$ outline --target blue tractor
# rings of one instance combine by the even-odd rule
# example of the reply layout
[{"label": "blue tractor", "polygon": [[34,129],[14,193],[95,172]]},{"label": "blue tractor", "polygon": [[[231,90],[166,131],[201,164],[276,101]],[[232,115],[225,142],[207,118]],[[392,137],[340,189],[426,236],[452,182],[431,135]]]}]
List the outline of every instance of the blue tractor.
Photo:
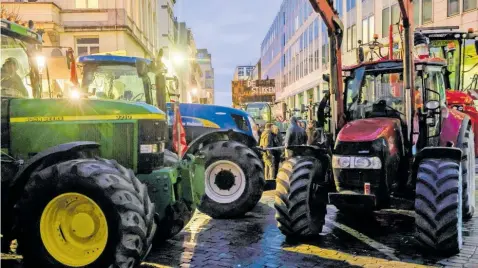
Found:
[{"label": "blue tractor", "polygon": [[[212,105],[194,104],[180,104],[180,110],[187,137],[187,143],[192,145],[182,158],[186,158],[189,154],[203,156],[206,164],[205,169],[205,193],[199,206],[200,210],[214,218],[229,218],[242,216],[253,208],[259,201],[265,185],[263,166],[259,152],[255,151],[257,143],[252,133],[253,120],[248,114],[241,110]],[[165,68],[159,67],[157,62],[142,58],[110,55],[90,55],[79,57],[78,61],[82,75],[81,92],[92,98],[103,98],[127,101],[142,102],[156,106],[168,113],[169,127],[166,131],[172,137],[173,110],[168,86]],[[165,150],[164,165],[170,165],[182,160],[170,150]],[[156,83],[165,90],[156,90]],[[167,148],[171,149],[172,144],[168,143]]]}]

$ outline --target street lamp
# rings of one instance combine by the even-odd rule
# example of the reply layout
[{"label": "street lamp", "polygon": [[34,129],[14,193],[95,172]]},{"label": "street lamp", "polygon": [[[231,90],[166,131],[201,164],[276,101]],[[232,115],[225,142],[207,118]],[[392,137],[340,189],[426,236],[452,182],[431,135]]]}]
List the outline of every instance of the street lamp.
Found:
[{"label": "street lamp", "polygon": [[198,92],[197,88],[192,88],[192,90],[191,91],[193,96],[196,96],[197,94],[197,90]]},{"label": "street lamp", "polygon": [[43,71],[46,65],[46,61],[45,56],[41,55],[37,55],[36,57],[36,61],[38,68],[39,72],[42,73],[43,73]]},{"label": "street lamp", "polygon": [[185,58],[182,54],[178,52],[174,52],[172,55],[172,59],[175,64],[178,65],[182,65],[184,63],[185,59]]}]

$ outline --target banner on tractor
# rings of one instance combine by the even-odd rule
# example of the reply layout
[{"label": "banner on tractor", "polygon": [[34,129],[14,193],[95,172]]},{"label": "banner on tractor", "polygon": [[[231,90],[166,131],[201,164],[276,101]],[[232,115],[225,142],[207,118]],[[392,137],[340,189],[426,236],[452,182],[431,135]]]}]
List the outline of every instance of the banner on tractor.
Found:
[{"label": "banner on tractor", "polygon": [[237,107],[244,103],[253,102],[274,102],[276,90],[275,89],[275,79],[267,79],[265,80],[246,80],[232,81],[232,93],[233,103],[235,107]]}]

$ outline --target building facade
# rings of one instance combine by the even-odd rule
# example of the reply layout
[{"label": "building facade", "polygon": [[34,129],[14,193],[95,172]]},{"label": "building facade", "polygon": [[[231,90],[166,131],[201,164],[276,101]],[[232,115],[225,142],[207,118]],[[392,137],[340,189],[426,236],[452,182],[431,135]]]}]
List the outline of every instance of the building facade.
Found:
[{"label": "building facade", "polygon": [[[328,73],[329,63],[327,30],[319,15],[314,12],[308,0],[284,0],[274,20],[261,45],[261,70],[263,80],[267,77],[276,80],[276,100],[286,102],[289,108],[297,108],[310,101],[317,102],[321,99],[323,90],[327,89],[328,85],[322,79],[322,74]],[[400,15],[399,7],[396,0],[335,0],[334,5],[344,25],[344,37],[342,45],[343,65],[351,65],[357,62],[356,52],[359,39],[365,44],[373,39],[374,34],[378,34],[379,42],[388,45],[388,40],[390,25],[399,23]],[[471,28],[478,30],[478,17],[477,0],[414,0],[414,16],[415,26],[429,27],[434,26],[458,26],[465,31]],[[400,42],[397,26],[392,28],[395,46]]]},{"label": "building facade", "polygon": [[201,87],[202,89],[200,93],[200,99],[201,103],[208,104],[214,104],[214,69],[212,65],[212,58],[210,54],[207,49],[198,49],[196,57],[198,63],[200,67],[202,73],[201,80]]},{"label": "building facade", "polygon": [[234,73],[233,80],[234,81],[244,80],[248,80],[251,79],[253,73],[254,67],[255,66],[248,65],[245,65],[241,66],[237,66]]},{"label": "building facade", "polygon": [[[47,61],[51,83],[60,87],[63,91],[68,90],[69,71],[67,67],[65,53],[67,47],[74,49],[75,56],[111,52],[122,55],[152,58],[157,54],[159,38],[155,26],[158,20],[157,15],[157,0],[139,0],[135,1],[123,0],[60,0],[50,1],[42,0],[32,1],[2,0],[2,8],[11,12],[17,13],[20,18],[25,21],[31,20],[35,22],[35,29],[43,32],[44,49],[43,53]],[[55,48],[47,48],[51,45]]]},{"label": "building facade", "polygon": [[197,49],[193,34],[190,28],[188,28],[185,22],[177,22],[175,36],[176,44],[173,59],[173,64],[179,79],[180,102],[196,103],[200,103],[200,98],[202,90],[201,83],[202,71],[196,59]]}]

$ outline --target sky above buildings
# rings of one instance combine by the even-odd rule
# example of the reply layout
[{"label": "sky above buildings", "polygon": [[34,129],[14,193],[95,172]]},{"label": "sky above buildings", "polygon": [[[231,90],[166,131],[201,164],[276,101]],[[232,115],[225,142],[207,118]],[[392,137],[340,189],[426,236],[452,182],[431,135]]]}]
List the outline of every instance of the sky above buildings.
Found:
[{"label": "sky above buildings", "polygon": [[175,11],[178,21],[186,21],[187,27],[191,28],[198,48],[207,48],[212,55],[212,62],[215,73],[215,104],[230,106],[232,102],[231,89],[231,83],[236,65],[255,65],[260,57],[260,46],[280,7],[282,0],[177,0]]}]

